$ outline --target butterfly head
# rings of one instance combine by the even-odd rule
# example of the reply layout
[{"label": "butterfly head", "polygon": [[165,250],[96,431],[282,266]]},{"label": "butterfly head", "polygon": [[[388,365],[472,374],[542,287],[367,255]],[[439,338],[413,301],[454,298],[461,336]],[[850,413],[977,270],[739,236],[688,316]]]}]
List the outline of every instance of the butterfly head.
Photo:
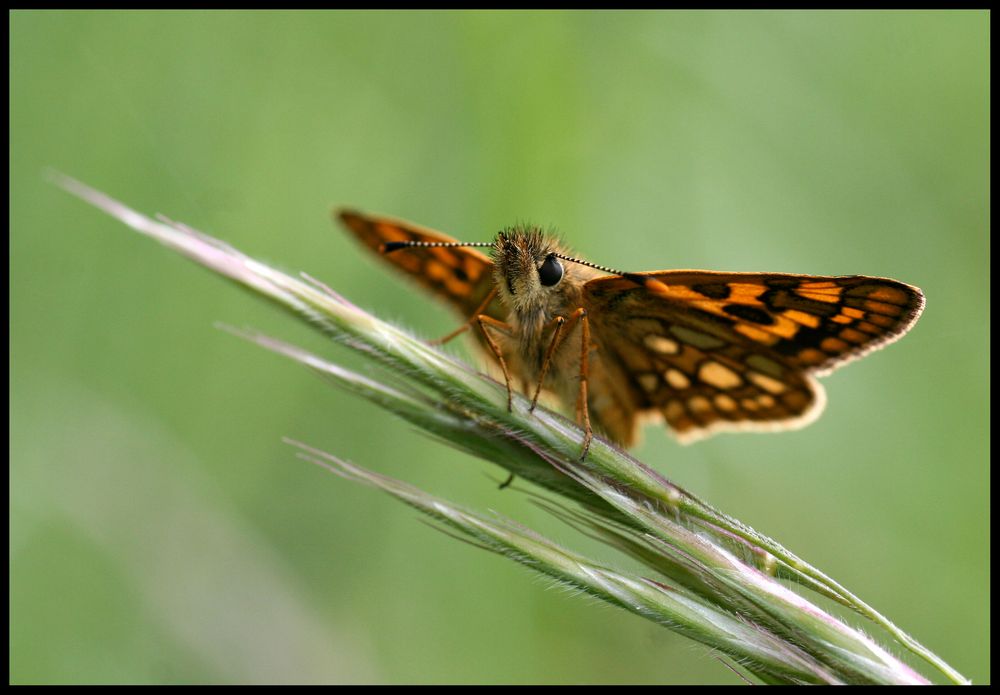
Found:
[{"label": "butterfly head", "polygon": [[569,267],[559,258],[560,250],[553,238],[545,234],[537,227],[515,226],[500,232],[494,242],[492,255],[495,265],[494,276],[502,301],[517,311],[529,311],[543,308],[570,273]]}]

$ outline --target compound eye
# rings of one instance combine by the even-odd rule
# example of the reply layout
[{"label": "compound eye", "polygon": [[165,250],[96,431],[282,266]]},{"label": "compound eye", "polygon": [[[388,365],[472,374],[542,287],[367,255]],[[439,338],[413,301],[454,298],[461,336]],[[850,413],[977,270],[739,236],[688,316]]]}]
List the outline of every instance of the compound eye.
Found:
[{"label": "compound eye", "polygon": [[553,286],[560,282],[564,273],[562,265],[554,255],[549,255],[538,269],[539,278],[542,286]]}]

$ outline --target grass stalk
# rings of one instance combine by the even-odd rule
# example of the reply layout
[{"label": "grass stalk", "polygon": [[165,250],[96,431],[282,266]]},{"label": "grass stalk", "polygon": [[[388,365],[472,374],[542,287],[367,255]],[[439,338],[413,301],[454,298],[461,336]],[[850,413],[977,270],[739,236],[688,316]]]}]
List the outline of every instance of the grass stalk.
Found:
[{"label": "grass stalk", "polygon": [[504,386],[398,327],[379,320],[309,276],[292,277],[206,235],[164,218],[152,219],[73,179],[53,172],[53,182],[134,229],[272,301],[383,368],[386,381],[364,377],[292,345],[249,331],[232,332],[304,365],[346,391],[366,399],[420,427],[443,442],[498,465],[549,492],[578,504],[578,510],[543,501],[556,515],[637,559],[649,570],[649,576],[621,572],[559,546],[509,520],[464,509],[402,483],[297,443],[303,456],[347,478],[373,486],[426,513],[447,530],[515,560],[557,581],[659,623],[726,654],[765,683],[926,683],[930,682],[867,636],[778,581],[782,578],[839,602],[885,629],[896,644],[920,656],[954,683],[968,683],[956,670],[845,588],[773,540],[702,501],[608,442],[596,436],[585,461],[578,460],[583,434],[576,424],[542,406],[529,414],[529,401],[516,393],[510,412]]}]

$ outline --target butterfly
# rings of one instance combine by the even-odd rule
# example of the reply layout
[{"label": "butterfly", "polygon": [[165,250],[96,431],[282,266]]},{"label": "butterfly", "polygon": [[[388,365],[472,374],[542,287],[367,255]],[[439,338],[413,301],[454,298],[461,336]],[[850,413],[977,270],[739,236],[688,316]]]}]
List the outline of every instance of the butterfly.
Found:
[{"label": "butterfly", "polygon": [[[438,232],[405,221],[344,209],[334,215],[360,242],[455,308],[466,320],[458,329],[436,342],[445,342],[472,327],[482,347],[495,356],[505,379],[510,409],[514,375],[535,406],[543,389],[565,405],[575,404],[577,418],[585,430],[583,457],[588,450],[594,429],[627,448],[636,442],[641,420],[663,421],[680,442],[689,443],[719,432],[776,431],[800,428],[816,419],[825,405],[825,392],[815,378],[901,338],[914,324],[925,306],[921,289],[895,280],[868,276],[830,276],[678,270],[625,273],[571,256],[554,237],[531,225],[501,230],[492,242],[460,242]],[[487,246],[490,256],[476,249]]]}]

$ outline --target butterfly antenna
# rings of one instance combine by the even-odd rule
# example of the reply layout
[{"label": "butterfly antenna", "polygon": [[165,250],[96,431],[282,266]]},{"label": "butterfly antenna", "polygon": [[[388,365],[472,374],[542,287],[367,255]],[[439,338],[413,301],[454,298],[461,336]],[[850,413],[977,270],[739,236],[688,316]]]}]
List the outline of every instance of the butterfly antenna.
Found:
[{"label": "butterfly antenna", "polygon": [[559,254],[553,254],[557,257],[563,260],[587,266],[609,273],[617,275],[627,275],[624,272],[611,268],[582,260]]},{"label": "butterfly antenna", "polygon": [[395,241],[383,243],[380,249],[381,253],[386,254],[405,248],[415,247],[422,248],[430,248],[434,247],[443,248],[466,247],[493,247],[493,242],[435,242],[415,241],[411,240],[409,241]]}]

